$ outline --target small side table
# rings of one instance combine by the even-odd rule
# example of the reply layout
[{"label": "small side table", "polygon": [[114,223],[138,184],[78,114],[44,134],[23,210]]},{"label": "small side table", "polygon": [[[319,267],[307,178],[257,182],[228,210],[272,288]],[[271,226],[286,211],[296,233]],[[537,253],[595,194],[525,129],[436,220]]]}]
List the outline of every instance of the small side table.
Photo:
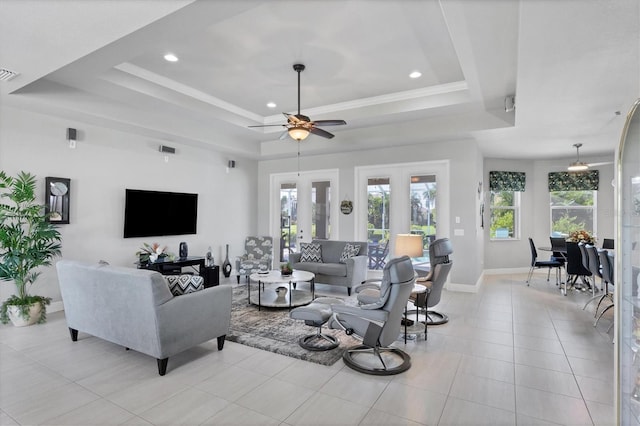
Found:
[{"label": "small side table", "polygon": [[208,266],[203,268],[202,275],[204,279],[204,287],[207,288],[219,285],[219,274],[220,272],[219,265],[214,265],[212,266]]},{"label": "small side table", "polygon": [[[428,298],[428,290],[426,286],[418,283],[414,283],[414,286],[411,292],[417,294],[427,293],[426,297]],[[407,325],[408,315],[407,308],[405,305],[404,326],[405,330],[404,335],[405,345],[407,340]],[[416,318],[415,325],[419,324],[419,309],[416,309]],[[425,340],[427,340],[427,322],[425,318],[425,325],[424,329],[425,335]]]}]

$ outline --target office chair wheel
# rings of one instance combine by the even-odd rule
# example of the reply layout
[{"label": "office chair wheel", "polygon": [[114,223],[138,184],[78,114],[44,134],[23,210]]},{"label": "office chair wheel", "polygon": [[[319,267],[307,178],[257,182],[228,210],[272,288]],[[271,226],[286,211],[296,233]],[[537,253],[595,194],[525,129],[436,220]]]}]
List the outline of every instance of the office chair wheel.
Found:
[{"label": "office chair wheel", "polygon": [[389,348],[374,348],[364,345],[358,345],[347,350],[343,355],[343,361],[349,367],[359,372],[366,374],[383,376],[398,374],[408,370],[411,366],[411,359],[409,355],[400,349],[388,347]]}]

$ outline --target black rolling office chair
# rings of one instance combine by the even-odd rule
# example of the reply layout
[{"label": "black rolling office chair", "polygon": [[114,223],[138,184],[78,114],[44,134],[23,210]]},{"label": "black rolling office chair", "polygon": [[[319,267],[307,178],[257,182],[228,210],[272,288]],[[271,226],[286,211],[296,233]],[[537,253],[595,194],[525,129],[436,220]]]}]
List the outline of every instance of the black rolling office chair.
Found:
[{"label": "black rolling office chair", "polygon": [[606,239],[603,239],[602,249],[610,250],[614,250],[614,239],[610,239],[604,238]]}]

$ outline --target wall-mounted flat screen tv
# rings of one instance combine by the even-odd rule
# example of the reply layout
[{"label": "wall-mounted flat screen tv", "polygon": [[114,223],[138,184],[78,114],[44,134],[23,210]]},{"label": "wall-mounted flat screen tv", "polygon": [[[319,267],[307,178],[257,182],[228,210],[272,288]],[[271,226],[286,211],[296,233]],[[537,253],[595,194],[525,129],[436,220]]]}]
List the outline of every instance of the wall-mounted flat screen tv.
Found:
[{"label": "wall-mounted flat screen tv", "polygon": [[126,189],[124,224],[124,238],[177,235],[196,234],[197,226],[198,194],[154,191],[131,189]]}]

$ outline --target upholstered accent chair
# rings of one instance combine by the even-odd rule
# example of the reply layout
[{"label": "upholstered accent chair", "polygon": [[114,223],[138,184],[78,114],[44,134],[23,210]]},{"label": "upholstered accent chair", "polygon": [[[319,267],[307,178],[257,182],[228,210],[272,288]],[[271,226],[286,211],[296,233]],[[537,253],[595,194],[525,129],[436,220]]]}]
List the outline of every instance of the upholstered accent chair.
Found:
[{"label": "upholstered accent chair", "polygon": [[269,236],[248,236],[245,240],[244,254],[236,258],[236,266],[237,280],[238,284],[242,275],[248,280],[249,275],[261,271],[267,271],[272,268],[273,256],[273,238]]}]

